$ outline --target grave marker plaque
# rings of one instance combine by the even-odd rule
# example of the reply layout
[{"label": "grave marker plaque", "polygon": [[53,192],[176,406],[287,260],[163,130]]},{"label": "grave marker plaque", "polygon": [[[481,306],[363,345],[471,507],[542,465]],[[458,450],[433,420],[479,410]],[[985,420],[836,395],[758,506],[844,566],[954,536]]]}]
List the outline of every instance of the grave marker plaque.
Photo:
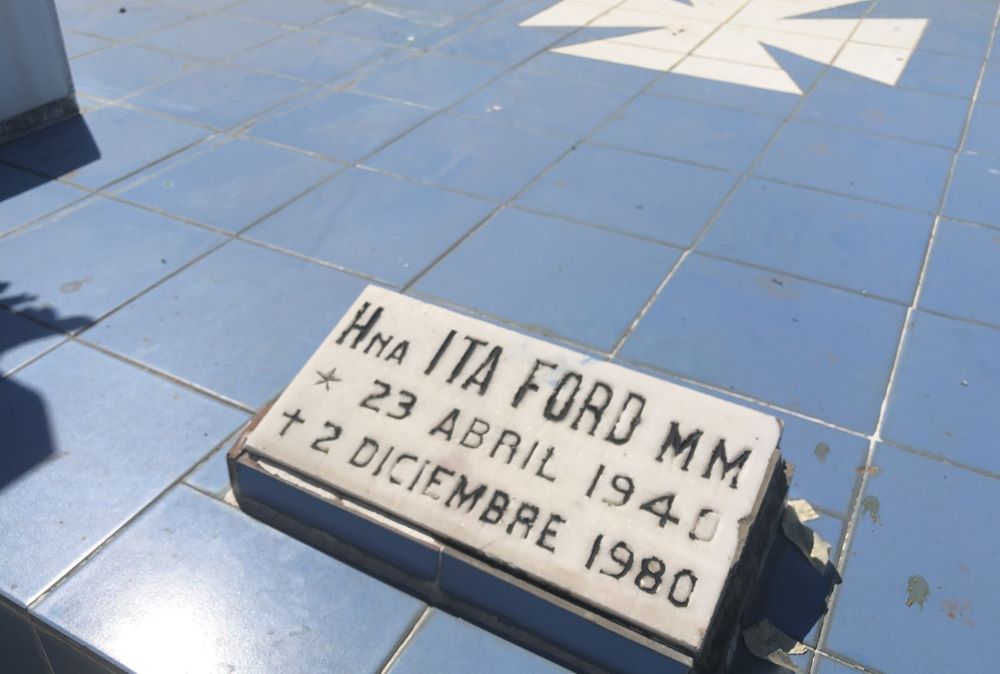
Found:
[{"label": "grave marker plaque", "polygon": [[723,665],[739,623],[740,611],[774,529],[786,485],[777,448],[781,427],[774,417],[450,311],[374,287],[368,287],[237,449],[413,528],[503,573],[534,585],[594,615],[665,645],[699,667]]}]

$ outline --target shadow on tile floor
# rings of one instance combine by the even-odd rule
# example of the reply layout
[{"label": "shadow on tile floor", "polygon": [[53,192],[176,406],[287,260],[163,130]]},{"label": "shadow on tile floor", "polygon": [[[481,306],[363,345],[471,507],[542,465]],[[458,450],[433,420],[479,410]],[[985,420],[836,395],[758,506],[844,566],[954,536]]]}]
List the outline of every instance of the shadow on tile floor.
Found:
[{"label": "shadow on tile floor", "polygon": [[41,185],[51,179],[57,178],[71,174],[79,169],[100,159],[102,155],[95,139],[82,114],[14,140],[6,144],[0,144],[0,158],[6,159],[8,164],[21,168],[25,168],[40,174],[36,180],[0,182],[0,203]]},{"label": "shadow on tile floor", "polygon": [[[34,391],[18,383],[15,378],[0,379],[0,409],[4,410],[3,425],[16,420],[18,430],[0,428],[0,437],[19,439],[13,445],[0,453],[0,491],[54,454],[53,444],[44,400]],[[92,319],[85,316],[60,316],[50,307],[34,308],[29,306],[19,310],[16,316],[6,315],[0,317],[0,355],[23,347],[30,342],[48,340],[55,336],[51,332],[32,323],[36,321],[55,328],[61,332],[69,332],[91,323]],[[0,280],[0,305],[13,309],[33,301],[34,297],[28,294],[4,295],[10,284]],[[8,327],[6,318],[13,321]],[[6,374],[0,370],[0,378]]]}]

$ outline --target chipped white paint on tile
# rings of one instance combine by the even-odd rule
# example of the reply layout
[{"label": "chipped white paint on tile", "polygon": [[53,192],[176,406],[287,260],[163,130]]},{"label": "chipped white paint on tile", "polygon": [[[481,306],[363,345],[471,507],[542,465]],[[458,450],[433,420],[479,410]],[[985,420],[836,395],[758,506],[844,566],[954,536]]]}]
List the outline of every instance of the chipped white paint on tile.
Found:
[{"label": "chipped white paint on tile", "polygon": [[[777,76],[762,69],[783,69],[770,50],[781,50],[892,86],[899,80],[929,23],[925,18],[852,18],[822,17],[824,11],[855,4],[854,0],[625,0],[617,2],[600,0],[563,0],[522,22],[522,27],[579,27],[585,29],[572,36],[573,43],[556,46],[554,52],[641,68],[673,72],[728,83],[793,94],[803,93],[790,75]],[[635,29],[628,33],[588,40],[588,33],[612,29]],[[865,49],[858,44],[895,48],[901,52],[893,54],[879,49]],[[651,56],[650,49],[681,56],[677,58]],[[726,60],[746,67],[733,67]]]},{"label": "chipped white paint on tile", "polygon": [[741,545],[740,521],[753,516],[775,463],[780,426],[771,416],[381,289],[368,287],[249,436],[247,450],[334,488],[499,564],[514,567],[532,579],[559,588],[586,605],[617,616],[698,651]]}]

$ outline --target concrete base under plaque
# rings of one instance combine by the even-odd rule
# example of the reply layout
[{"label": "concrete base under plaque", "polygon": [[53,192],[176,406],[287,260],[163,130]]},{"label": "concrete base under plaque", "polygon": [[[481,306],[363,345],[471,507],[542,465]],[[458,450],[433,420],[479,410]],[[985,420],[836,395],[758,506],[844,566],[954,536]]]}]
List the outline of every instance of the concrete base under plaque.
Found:
[{"label": "concrete base under plaque", "polygon": [[617,617],[594,611],[553,586],[545,586],[524,577],[514,568],[503,569],[473,549],[420,530],[302,475],[254,454],[246,445],[246,438],[267,411],[263,409],[228,454],[230,478],[241,509],[287,533],[433,604],[462,616],[569,667],[582,672],[661,673],[717,673],[726,671],[743,628],[742,613],[751,600],[765,558],[779,526],[788,487],[786,466],[777,453],[769,466],[767,483],[743,532],[738,560],[732,567],[701,649],[697,652],[667,641]]}]

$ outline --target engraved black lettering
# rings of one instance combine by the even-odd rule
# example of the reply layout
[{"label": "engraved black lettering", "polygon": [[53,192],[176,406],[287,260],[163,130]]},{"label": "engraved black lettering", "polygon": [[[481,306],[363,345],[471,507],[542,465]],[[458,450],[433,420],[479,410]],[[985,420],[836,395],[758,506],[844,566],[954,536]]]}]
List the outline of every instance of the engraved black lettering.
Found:
[{"label": "engraved black lettering", "polygon": [[476,370],[462,385],[462,390],[467,389],[471,386],[476,386],[478,395],[483,396],[487,391],[495,371],[499,362],[500,355],[502,354],[502,347],[495,346],[484,361]]},{"label": "engraved black lettering", "polygon": [[405,340],[396,344],[385,359],[386,362],[394,360],[399,364],[402,364],[408,350],[409,342]]},{"label": "engraved black lettering", "polygon": [[735,470],[729,485],[733,489],[737,489],[737,482],[740,471],[747,461],[751,453],[751,449],[745,449],[735,458],[731,461],[728,460],[724,439],[720,439],[712,454],[711,459],[702,475],[703,478],[710,478],[716,461],[721,461],[722,467],[722,474],[720,479],[724,481],[730,470]]},{"label": "engraved black lettering", "polygon": [[376,469],[373,473],[373,477],[378,476],[381,472],[384,466],[388,460],[392,455],[394,451],[394,446],[390,446],[387,451],[383,456]]},{"label": "engraved black lettering", "polygon": [[678,607],[684,607],[688,606],[689,602],[697,581],[697,578],[692,571],[687,568],[675,574],[670,590],[667,595],[668,600],[674,605]]},{"label": "engraved black lettering", "polygon": [[398,409],[396,413],[386,412],[386,416],[395,419],[403,419],[409,416],[412,412],[413,407],[417,400],[416,396],[411,392],[401,389],[398,393],[398,398],[397,403]]},{"label": "engraved black lettering", "polygon": [[380,357],[384,349],[389,345],[393,338],[394,337],[384,335],[380,332],[376,332],[368,343],[363,352],[367,355],[376,344],[378,345],[378,349],[374,356]]},{"label": "engraved black lettering", "polygon": [[425,375],[429,375],[436,367],[442,356],[447,350],[456,334],[456,330],[452,329],[441,343],[424,372]]},{"label": "engraved black lettering", "polygon": [[453,476],[455,472],[440,465],[436,465],[430,474],[427,482],[421,492],[424,495],[436,500],[440,498],[440,494],[432,493],[430,489],[442,484],[441,480],[439,478],[439,474],[445,474],[448,476]]},{"label": "engraved black lettering", "polygon": [[[548,419],[554,421],[562,421],[568,414],[578,392],[582,381],[582,376],[574,372],[567,372],[562,378],[548,399],[544,411],[544,416]],[[560,404],[559,401],[561,395],[568,382],[572,382],[572,390],[562,403],[562,408],[556,411],[556,405]]]},{"label": "engraved black lettering", "polygon": [[522,461],[520,467],[523,471],[526,468],[539,444],[539,441],[535,440],[530,449]]},{"label": "engraved black lettering", "polygon": [[676,495],[672,493],[656,497],[647,501],[640,505],[640,509],[657,516],[659,525],[662,529],[667,523],[678,524],[680,520],[671,513]]},{"label": "engraved black lettering", "polygon": [[369,302],[364,302],[361,308],[356,313],[352,322],[342,333],[338,338],[336,342],[338,345],[342,344],[347,337],[354,329],[358,332],[350,346],[353,350],[362,342],[378,321],[383,311],[383,307],[378,307],[368,318],[366,322],[362,323],[361,320],[366,314],[371,306]]},{"label": "engraved black lettering", "polygon": [[539,465],[536,471],[536,476],[540,477],[551,482],[555,482],[555,476],[545,473],[545,468],[548,462],[553,458],[555,451],[554,447],[551,446],[547,448],[546,453]]},{"label": "engraved black lettering", "polygon": [[283,437],[293,423],[303,424],[306,421],[300,415],[301,409],[296,409],[293,413],[283,412],[283,416],[288,419],[282,429],[279,433],[279,437]]},{"label": "engraved black lettering", "polygon": [[[357,467],[366,467],[372,461],[379,451],[379,446],[378,442],[371,438],[366,436],[349,460],[349,463]],[[369,453],[362,458],[362,453],[367,449]]]},{"label": "engraved black lettering", "polygon": [[328,428],[333,432],[330,435],[318,438],[314,440],[310,447],[315,450],[324,453],[329,453],[329,447],[322,446],[321,443],[336,441],[342,433],[342,428],[336,424],[326,420],[323,427]]},{"label": "engraved black lettering", "polygon": [[680,470],[687,471],[703,431],[699,429],[695,430],[682,440],[679,425],[676,421],[672,421],[667,435],[660,448],[659,452],[655,458],[656,462],[662,462],[664,456],[668,450],[672,450],[674,458],[680,457],[683,453],[685,456]]},{"label": "engraved black lettering", "polygon": [[377,413],[381,410],[377,405],[370,404],[374,401],[386,398],[391,393],[391,385],[379,380],[374,380],[374,384],[378,390],[370,394],[363,399],[359,405],[361,407],[368,409]]},{"label": "engraved black lettering", "polygon": [[526,502],[522,502],[519,506],[512,521],[511,521],[506,530],[506,534],[512,534],[517,525],[523,525],[524,529],[521,538],[526,540],[539,514],[539,508]]},{"label": "engraved black lettering", "polygon": [[[614,425],[610,430],[605,439],[610,442],[617,445],[624,445],[630,440],[635,430],[640,423],[642,414],[646,401],[644,397],[633,392],[629,392],[624,402]],[[638,401],[638,408],[629,413],[629,405],[634,401]],[[627,425],[627,429],[623,433],[618,430],[623,424]]]},{"label": "engraved black lettering", "polygon": [[457,510],[469,503],[465,511],[470,514],[474,509],[484,494],[487,488],[486,484],[481,484],[475,489],[471,491],[466,490],[469,484],[465,475],[461,473],[458,478],[458,482],[445,503],[445,507],[450,507],[454,499],[458,498]]},{"label": "engraved black lettering", "polygon": [[705,508],[700,511],[694,525],[689,533],[689,539],[708,542],[713,539],[717,531],[720,522],[720,518],[717,512],[711,509]]},{"label": "engraved black lettering", "polygon": [[571,426],[572,430],[577,430],[582,419],[588,412],[593,416],[588,434],[593,436],[599,424],[604,413],[611,402],[612,398],[612,389],[606,384],[599,381],[595,381],[585,400]]},{"label": "engraved black lettering", "polygon": [[422,464],[416,474],[407,488],[407,490],[412,492],[414,488],[418,482],[424,471],[430,462],[429,460],[425,460]]},{"label": "engraved black lettering", "polygon": [[465,351],[456,365],[453,369],[448,379],[446,380],[449,384],[454,382],[464,369],[476,349],[481,346],[484,346],[488,343],[465,335],[464,339],[470,342]]},{"label": "engraved black lettering", "polygon": [[[482,445],[485,434],[490,431],[490,424],[481,418],[475,417],[471,423],[467,431],[458,444],[471,449],[476,449]],[[475,444],[470,444],[468,441],[471,436],[475,438]]]},{"label": "engraved black lettering", "polygon": [[396,478],[395,473],[396,469],[403,461],[416,463],[418,460],[418,456],[408,453],[404,453],[397,456],[393,464],[388,473],[389,481],[393,484],[401,484],[402,480]]},{"label": "engraved black lettering", "polygon": [[461,411],[457,408],[453,408],[436,426],[429,431],[429,435],[433,436],[436,433],[442,433],[448,441],[451,441],[457,420]]},{"label": "engraved black lettering", "polygon": [[537,359],[536,360],[527,378],[517,390],[511,404],[512,408],[517,408],[523,400],[526,394],[530,391],[538,391],[539,387],[534,379],[539,367],[544,367],[552,369],[556,369],[556,364]]},{"label": "engraved black lettering", "polygon": [[558,533],[558,526],[567,520],[557,514],[551,513],[546,523],[542,529],[535,543],[537,546],[554,553],[555,549],[550,540],[555,539]]},{"label": "engraved black lettering", "polygon": [[600,569],[600,573],[619,580],[627,574],[632,567],[634,562],[634,553],[624,541],[616,543],[610,550],[609,555],[618,566],[618,569],[610,571],[604,569]]},{"label": "engraved black lettering", "polygon": [[508,494],[498,489],[496,489],[490,499],[479,518],[480,521],[490,524],[496,524],[503,518],[510,503],[510,499]]},{"label": "engraved black lettering", "polygon": [[504,429],[491,450],[489,456],[493,459],[501,446],[510,449],[505,463],[510,464],[516,453],[521,439],[519,434],[512,430]]}]

